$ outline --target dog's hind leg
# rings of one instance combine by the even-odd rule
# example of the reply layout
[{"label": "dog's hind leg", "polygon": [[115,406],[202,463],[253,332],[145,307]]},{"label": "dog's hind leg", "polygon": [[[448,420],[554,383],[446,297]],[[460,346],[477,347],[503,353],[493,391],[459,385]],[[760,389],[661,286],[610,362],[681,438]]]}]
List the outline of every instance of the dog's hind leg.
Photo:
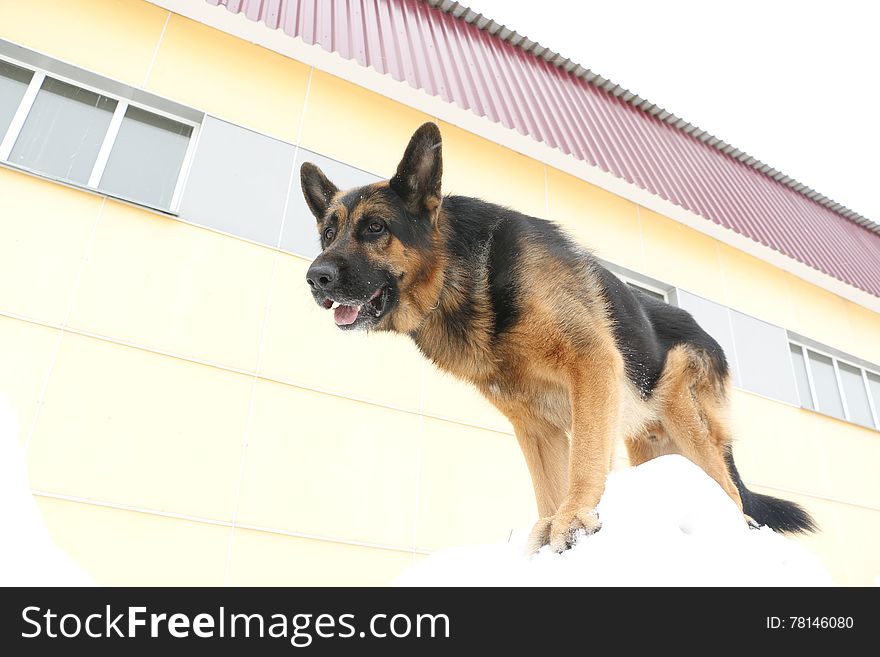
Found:
[{"label": "dog's hind leg", "polygon": [[635,467],[662,455],[679,453],[678,449],[665,433],[662,426],[658,423],[652,423],[637,435],[626,436],[624,441],[628,454],[630,467]]},{"label": "dog's hind leg", "polygon": [[717,482],[742,510],[743,506],[740,494],[726,465],[725,452],[730,443],[730,435],[722,418],[725,403],[724,383],[716,379],[705,356],[694,352],[683,346],[678,346],[669,351],[663,373],[654,394],[658,396],[661,404],[661,423],[666,434],[680,453],[700,467]]}]

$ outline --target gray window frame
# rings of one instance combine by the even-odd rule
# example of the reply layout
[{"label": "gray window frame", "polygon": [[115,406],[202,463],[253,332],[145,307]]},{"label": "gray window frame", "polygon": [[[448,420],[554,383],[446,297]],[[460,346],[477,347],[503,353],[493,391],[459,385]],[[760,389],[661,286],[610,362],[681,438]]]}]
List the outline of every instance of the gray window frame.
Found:
[{"label": "gray window frame", "polygon": [[634,288],[646,293],[659,296],[659,300],[669,304],[668,292],[662,289],[625,275],[619,275],[619,278],[627,285],[631,288]]},{"label": "gray window frame", "polygon": [[[59,71],[37,66],[0,52],[0,60],[33,72],[32,78],[5,134],[0,134],[0,164],[64,183],[76,187],[90,190],[105,196],[117,198],[174,215],[178,214],[183,193],[197,146],[202,122],[149,105],[68,76]],[[35,169],[24,167],[9,161],[10,155],[31,110],[44,81],[48,77],[96,93],[116,101],[117,104],[90,175],[86,184],[58,178]],[[165,207],[111,193],[100,188],[100,183],[129,105],[150,113],[189,126],[192,130],[169,206]]]},{"label": "gray window frame", "polygon": [[619,279],[628,286],[638,288],[661,296],[664,302],[674,306],[678,306],[675,294],[675,287],[637,272],[601,258],[596,258],[603,266],[614,274]]},{"label": "gray window frame", "polygon": [[[862,381],[872,416],[873,426],[865,428],[880,430],[880,410],[876,406],[869,383],[868,372],[876,376],[880,376],[880,372],[859,364],[856,359],[840,358],[830,351],[807,344],[790,336],[789,341],[790,345],[800,348],[806,369],[810,393],[814,409],[809,409],[801,403],[801,407],[849,422],[861,427],[866,426],[854,421],[851,417],[845,390],[842,384],[839,367],[839,361],[860,371]],[[844,413],[844,419],[821,411],[816,392],[810,360],[808,355],[809,351],[831,359],[833,365],[838,393],[840,397]],[[794,372],[794,364],[792,360],[792,369]]]}]

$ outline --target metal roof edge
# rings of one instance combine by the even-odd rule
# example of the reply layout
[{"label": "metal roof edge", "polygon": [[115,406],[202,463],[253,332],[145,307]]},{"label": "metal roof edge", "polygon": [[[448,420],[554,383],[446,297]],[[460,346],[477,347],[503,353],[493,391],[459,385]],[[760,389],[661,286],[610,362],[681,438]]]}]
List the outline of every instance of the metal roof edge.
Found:
[{"label": "metal roof edge", "polygon": [[792,189],[796,192],[872,232],[880,234],[880,224],[841,204],[742,151],[659,106],[587,68],[485,16],[454,0],[419,0],[430,6],[478,28],[536,57],[544,60],[556,67],[605,91],[725,154]]}]

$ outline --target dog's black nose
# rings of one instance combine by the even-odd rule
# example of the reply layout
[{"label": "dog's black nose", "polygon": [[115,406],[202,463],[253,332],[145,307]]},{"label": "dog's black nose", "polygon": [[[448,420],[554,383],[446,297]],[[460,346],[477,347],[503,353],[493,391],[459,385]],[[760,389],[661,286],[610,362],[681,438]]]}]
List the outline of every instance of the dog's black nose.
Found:
[{"label": "dog's black nose", "polygon": [[325,291],[331,289],[338,277],[339,269],[337,265],[331,262],[323,261],[325,262],[314,262],[307,272],[307,281],[313,290],[320,290]]}]

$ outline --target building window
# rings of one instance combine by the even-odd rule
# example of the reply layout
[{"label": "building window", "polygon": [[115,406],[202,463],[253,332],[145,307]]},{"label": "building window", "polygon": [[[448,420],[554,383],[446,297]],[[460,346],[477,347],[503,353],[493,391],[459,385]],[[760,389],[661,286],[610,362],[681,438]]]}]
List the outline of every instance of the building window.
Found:
[{"label": "building window", "polygon": [[624,278],[624,282],[631,288],[639,291],[646,295],[664,302],[668,302],[667,299],[666,293],[646,286],[643,284],[633,282]]},{"label": "building window", "polygon": [[674,296],[674,288],[661,281],[657,280],[635,271],[600,258],[596,258],[600,264],[613,274],[630,288],[637,290],[642,293],[653,298],[675,305]]},{"label": "building window", "polygon": [[[868,387],[870,392],[869,401],[871,405],[876,419],[880,420],[880,375],[870,372],[866,372],[866,379],[868,383]],[[880,429],[880,421],[876,425]]]},{"label": "building window", "polygon": [[840,418],[845,419],[845,416],[833,359],[808,349],[808,357],[809,367],[812,377],[815,395],[815,403],[818,410],[830,415]]},{"label": "building window", "polygon": [[813,403],[808,371],[802,348],[800,345],[790,344],[790,348],[795,377],[798,389],[801,406],[815,411],[815,407]]},{"label": "building window", "polygon": [[868,400],[868,392],[862,370],[854,366],[839,361],[837,364],[842,388],[846,402],[848,415],[853,422],[867,426],[874,426],[870,404]]},{"label": "building window", "polygon": [[129,198],[138,198],[149,204],[164,207],[170,207],[193,131],[192,127],[130,105],[126,110],[100,182],[100,188],[112,194]]},{"label": "building window", "polygon": [[33,73],[28,70],[0,60],[0,135],[4,135],[7,131],[26,92],[30,83]]},{"label": "building window", "polygon": [[80,184],[87,183],[118,104],[115,100],[45,76],[7,158],[12,163],[57,178]]},{"label": "building window", "polygon": [[791,341],[790,348],[793,369],[797,383],[801,406],[869,427],[880,429],[878,414],[880,407],[880,375],[849,362]]},{"label": "building window", "polygon": [[101,91],[62,78],[46,71],[24,67],[0,59],[0,161],[59,180],[103,192],[109,195],[166,211],[176,211],[188,162],[191,158],[197,124]]}]

